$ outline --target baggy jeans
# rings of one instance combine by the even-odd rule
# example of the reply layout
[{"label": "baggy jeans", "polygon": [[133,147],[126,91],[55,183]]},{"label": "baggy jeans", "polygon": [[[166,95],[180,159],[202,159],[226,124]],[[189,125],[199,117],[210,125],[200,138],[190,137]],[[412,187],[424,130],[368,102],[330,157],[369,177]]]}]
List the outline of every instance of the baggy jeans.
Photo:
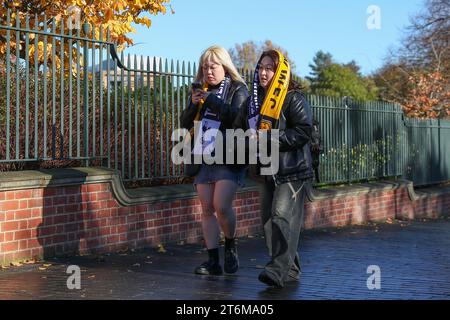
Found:
[{"label": "baggy jeans", "polygon": [[277,185],[272,179],[264,183],[260,184],[260,200],[262,219],[266,243],[271,260],[265,267],[265,271],[278,283],[283,286],[285,282],[299,279],[301,271],[298,247],[300,232],[303,223],[304,209],[305,187],[308,182],[307,180],[294,181]]}]

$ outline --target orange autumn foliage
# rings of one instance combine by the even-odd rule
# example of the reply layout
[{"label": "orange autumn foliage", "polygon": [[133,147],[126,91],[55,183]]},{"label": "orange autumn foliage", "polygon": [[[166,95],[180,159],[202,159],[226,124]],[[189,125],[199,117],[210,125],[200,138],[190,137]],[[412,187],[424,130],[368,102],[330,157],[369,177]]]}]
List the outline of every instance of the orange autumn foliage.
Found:
[{"label": "orange autumn foliage", "polygon": [[405,112],[408,116],[420,118],[441,118],[450,117],[450,85],[447,79],[439,72],[435,71],[436,72],[416,72],[409,76],[409,90],[402,104]]}]

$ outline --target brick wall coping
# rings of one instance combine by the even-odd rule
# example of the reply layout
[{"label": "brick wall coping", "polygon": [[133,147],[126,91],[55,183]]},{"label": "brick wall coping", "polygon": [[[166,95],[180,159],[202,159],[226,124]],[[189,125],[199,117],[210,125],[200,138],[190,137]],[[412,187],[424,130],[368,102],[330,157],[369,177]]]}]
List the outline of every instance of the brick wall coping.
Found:
[{"label": "brick wall coping", "polygon": [[[128,206],[146,203],[153,203],[165,200],[173,200],[190,199],[196,196],[196,192],[191,184],[185,184],[164,186],[129,189],[125,188],[118,172],[114,170],[100,167],[78,167],[76,168],[66,168],[5,172],[0,172],[0,191],[6,191],[30,189],[75,185],[101,183],[110,183],[112,191],[118,202],[124,206]],[[257,186],[253,181],[247,181],[246,186],[238,190],[239,193],[256,190]]]},{"label": "brick wall coping", "polygon": [[[44,169],[38,170],[7,172],[0,172],[0,191],[4,191],[30,189],[60,186],[109,182],[116,198],[121,205],[127,206],[145,203],[152,203],[164,200],[176,200],[192,198],[196,196],[196,192],[191,184],[174,185],[131,189],[126,189],[123,184],[119,173],[111,169],[96,167],[81,167],[77,168]],[[307,199],[312,202],[339,197],[366,194],[370,192],[379,192],[402,188],[407,188],[410,199],[414,201],[427,196],[431,194],[435,195],[444,194],[450,192],[450,185],[437,187],[426,188],[416,192],[411,181],[399,179],[395,181],[382,181],[363,183],[351,185],[335,186],[318,189],[307,188]],[[246,187],[238,189],[239,192],[258,191],[257,183],[247,178]]]}]

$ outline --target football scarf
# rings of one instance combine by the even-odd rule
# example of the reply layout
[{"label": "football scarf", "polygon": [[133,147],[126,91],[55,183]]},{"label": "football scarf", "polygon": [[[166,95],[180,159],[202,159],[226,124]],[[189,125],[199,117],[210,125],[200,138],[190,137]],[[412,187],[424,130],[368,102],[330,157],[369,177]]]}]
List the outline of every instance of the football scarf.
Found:
[{"label": "football scarf", "polygon": [[280,51],[276,50],[279,58],[279,62],[273,78],[262,104],[262,106],[258,98],[258,88],[260,83],[259,78],[259,68],[262,58],[259,60],[255,70],[252,89],[252,93],[249,105],[248,106],[248,121],[250,129],[256,130],[260,129],[265,130],[270,130],[275,127],[280,116],[283,103],[287,93],[290,79],[290,66],[288,61]]},{"label": "football scarf", "polygon": [[[202,134],[197,136],[196,140],[194,144],[193,154],[200,155],[212,155],[214,151],[215,147],[215,138],[220,127],[221,123],[219,119],[219,114],[214,112],[207,108],[204,112],[203,116],[201,120],[201,126]],[[225,75],[225,79],[221,83],[218,90],[215,94],[220,100],[225,100],[228,94],[231,84],[231,79],[229,75]],[[201,110],[205,101],[201,101],[199,104],[197,113],[194,121],[199,121],[201,116]],[[208,90],[208,85],[206,82],[203,87],[204,92]],[[209,130],[208,135],[204,134]]]}]

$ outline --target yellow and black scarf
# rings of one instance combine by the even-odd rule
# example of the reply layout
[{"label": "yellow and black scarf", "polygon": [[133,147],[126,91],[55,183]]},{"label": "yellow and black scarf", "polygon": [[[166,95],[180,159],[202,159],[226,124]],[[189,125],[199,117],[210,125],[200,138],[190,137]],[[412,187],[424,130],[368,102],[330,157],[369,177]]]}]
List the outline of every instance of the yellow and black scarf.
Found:
[{"label": "yellow and black scarf", "polygon": [[274,128],[280,116],[282,106],[288,90],[291,70],[289,62],[279,50],[274,50],[278,53],[279,62],[274,76],[261,106],[258,96],[259,80],[259,68],[262,58],[259,60],[255,70],[252,90],[252,94],[248,108],[248,120],[250,129],[257,130],[270,130]]}]

